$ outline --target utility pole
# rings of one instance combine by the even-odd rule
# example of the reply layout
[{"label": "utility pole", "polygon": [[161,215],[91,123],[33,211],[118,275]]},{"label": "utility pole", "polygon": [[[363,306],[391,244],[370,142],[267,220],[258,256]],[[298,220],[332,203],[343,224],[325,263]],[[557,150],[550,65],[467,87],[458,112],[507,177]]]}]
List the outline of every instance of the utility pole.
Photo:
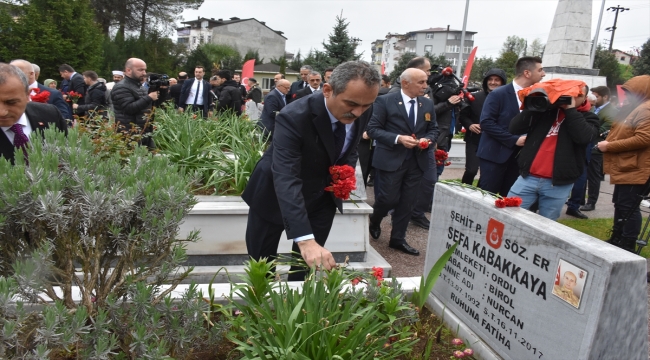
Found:
[{"label": "utility pole", "polygon": [[610,7],[606,10],[608,11],[612,11],[616,12],[615,16],[614,25],[611,27],[606,28],[607,31],[611,31],[612,32],[610,41],[609,45],[609,49],[610,53],[612,51],[613,43],[617,22],[617,20],[619,12],[629,11],[631,9],[627,8],[624,8],[619,5],[616,6],[618,7]]},{"label": "utility pole", "polygon": [[470,0],[466,0],[465,12],[464,17],[463,25],[461,34],[460,51],[456,72],[458,76],[462,76],[461,72],[463,65],[463,61],[464,55],[466,26],[467,22],[469,5]]},{"label": "utility pole", "polygon": [[596,28],[596,31],[593,42],[592,41],[592,46],[590,58],[590,68],[594,69],[593,68],[593,64],[595,59],[595,55],[597,48],[597,41],[599,34],[599,30],[600,28],[603,15],[604,12],[605,0],[602,0],[601,8],[598,21],[598,24]]}]

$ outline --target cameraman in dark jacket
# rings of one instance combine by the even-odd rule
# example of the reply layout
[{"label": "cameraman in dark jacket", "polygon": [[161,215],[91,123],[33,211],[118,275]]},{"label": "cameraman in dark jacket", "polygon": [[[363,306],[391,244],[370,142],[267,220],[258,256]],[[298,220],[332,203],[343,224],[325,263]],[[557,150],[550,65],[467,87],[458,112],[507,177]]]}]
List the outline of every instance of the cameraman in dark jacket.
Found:
[{"label": "cameraman in dark jacket", "polygon": [[502,69],[494,68],[487,71],[484,76],[482,84],[482,90],[471,93],[474,97],[474,101],[470,102],[470,105],[461,111],[460,116],[460,122],[466,130],[464,135],[466,158],[465,171],[462,177],[462,183],[469,184],[473,184],[474,179],[478,172],[479,168],[479,159],[476,153],[481,136],[480,119],[483,105],[488,94],[494,89],[507,83],[507,75]]},{"label": "cameraman in dark jacket", "polygon": [[[586,161],[585,147],[598,136],[599,118],[594,114],[584,110],[591,106],[586,100],[588,88],[584,82],[576,80],[553,79],[547,82],[534,85],[519,92],[519,98],[526,97],[523,101],[525,109],[511,120],[508,131],[515,135],[526,134],[526,139],[517,159],[520,171],[520,175],[510,190],[508,196],[519,196],[522,200],[522,208],[528,209],[538,200],[540,215],[553,220],[557,219],[576,179],[582,174]],[[549,104],[555,104],[561,101],[560,94],[570,96],[570,104],[560,105],[550,105],[545,109],[531,110],[529,99],[540,95],[539,88],[546,90]]]},{"label": "cameraman in dark jacket", "polygon": [[[124,79],[115,85],[111,93],[111,99],[113,103],[115,115],[115,119],[124,130],[130,130],[133,123],[140,128],[146,128],[145,132],[151,132],[151,126],[147,125],[153,104],[158,98],[159,92],[152,92],[147,95],[147,90],[142,87],[147,75],[146,68],[146,64],[143,60],[136,58],[129,58],[125,64]],[[153,147],[153,142],[150,136],[142,139],[141,144],[149,147]]]}]

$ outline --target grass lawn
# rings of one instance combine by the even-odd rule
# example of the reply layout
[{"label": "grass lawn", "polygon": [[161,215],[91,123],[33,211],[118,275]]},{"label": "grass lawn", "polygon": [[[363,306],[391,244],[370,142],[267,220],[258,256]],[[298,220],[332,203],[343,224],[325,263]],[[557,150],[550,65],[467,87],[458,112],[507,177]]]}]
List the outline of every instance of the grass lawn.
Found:
[{"label": "grass lawn", "polygon": [[[558,222],[574,229],[602,240],[606,240],[609,236],[609,230],[611,229],[613,222],[613,218],[602,218],[600,219],[590,219],[586,220],[578,219],[564,219],[558,220]],[[642,251],[640,255],[645,258],[650,257],[650,247],[645,247]]]}]

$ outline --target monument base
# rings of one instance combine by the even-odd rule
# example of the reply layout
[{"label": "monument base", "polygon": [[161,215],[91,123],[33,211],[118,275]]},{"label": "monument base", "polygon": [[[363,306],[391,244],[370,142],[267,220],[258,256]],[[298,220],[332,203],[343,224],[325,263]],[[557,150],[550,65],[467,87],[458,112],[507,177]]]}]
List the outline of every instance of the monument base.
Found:
[{"label": "monument base", "polygon": [[542,82],[547,81],[554,78],[576,80],[580,80],[585,82],[590,89],[591,89],[597,86],[606,86],[606,77],[602,76],[582,75],[577,74],[557,73],[552,73],[546,72],[546,74],[542,81]]}]

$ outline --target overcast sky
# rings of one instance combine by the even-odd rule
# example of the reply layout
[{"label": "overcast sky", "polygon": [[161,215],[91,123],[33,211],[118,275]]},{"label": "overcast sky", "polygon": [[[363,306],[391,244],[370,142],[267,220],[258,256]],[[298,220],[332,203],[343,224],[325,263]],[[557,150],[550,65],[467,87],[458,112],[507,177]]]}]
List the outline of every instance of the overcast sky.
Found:
[{"label": "overcast sky", "polygon": [[[400,33],[450,25],[452,29],[462,29],[466,0],[426,0],[416,1],[406,0],[382,1],[372,0],[320,1],[298,0],[205,0],[200,10],[186,10],[183,14],[184,20],[193,20],[199,16],[209,18],[255,18],[273,29],[283,31],[286,38],[286,51],[296,53],[299,49],[304,56],[312,48],[322,50],[322,41],[328,38],[335,24],[335,17],[343,11],[343,16],[349,23],[349,35],[363,40],[358,51],[364,51],[364,60],[370,60],[370,43],[378,39],[384,39],[387,33]],[[498,57],[500,48],[508,35],[515,35],[526,38],[530,42],[539,37],[546,44],[558,0],[512,0],[508,1],[486,0],[470,0],[467,30],[477,32],[474,45],[478,46],[477,57],[487,56]],[[606,0],[605,9],[619,5],[631,10],[619,13],[613,48],[627,51],[640,46],[650,37],[650,0]],[[607,47],[611,34],[604,29],[613,26],[615,12],[605,11],[602,20],[598,42]],[[592,4],[592,39],[595,34],[602,1],[594,0]]]}]

